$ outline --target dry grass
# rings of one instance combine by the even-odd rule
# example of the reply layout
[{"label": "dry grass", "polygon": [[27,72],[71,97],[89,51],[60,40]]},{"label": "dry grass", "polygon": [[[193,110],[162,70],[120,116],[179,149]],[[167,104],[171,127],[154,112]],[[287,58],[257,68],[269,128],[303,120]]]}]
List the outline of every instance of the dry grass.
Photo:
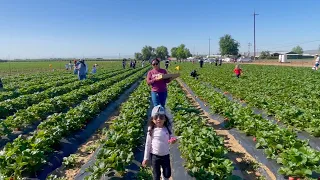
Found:
[{"label": "dry grass", "polygon": [[256,60],[255,62],[247,63],[242,63],[245,64],[249,64],[266,65],[272,65],[283,66],[287,66],[304,67],[313,67],[314,65],[314,61],[313,59],[309,60],[311,59],[307,59],[305,60],[288,60],[288,62],[286,63],[279,63],[278,60]]}]

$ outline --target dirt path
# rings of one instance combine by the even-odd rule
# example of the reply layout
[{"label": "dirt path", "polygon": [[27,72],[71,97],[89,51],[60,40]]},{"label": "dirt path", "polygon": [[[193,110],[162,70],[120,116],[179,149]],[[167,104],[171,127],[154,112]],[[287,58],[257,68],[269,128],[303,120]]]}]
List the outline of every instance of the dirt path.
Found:
[{"label": "dirt path", "polygon": [[261,178],[261,174],[258,170],[258,166],[259,167],[265,170],[268,175],[272,180],[276,180],[276,179],[275,175],[265,166],[260,164],[259,165],[255,158],[252,157],[239,143],[234,137],[234,136],[229,133],[227,129],[222,129],[219,121],[209,118],[210,117],[208,113],[202,110],[200,106],[196,101],[192,95],[186,90],[180,82],[182,80],[178,79],[178,81],[180,85],[185,92],[187,96],[199,110],[203,113],[202,116],[208,120],[208,124],[212,126],[215,130],[218,135],[224,138],[225,147],[229,150],[227,157],[234,162],[241,171],[245,179],[250,179],[254,180],[259,179]]}]

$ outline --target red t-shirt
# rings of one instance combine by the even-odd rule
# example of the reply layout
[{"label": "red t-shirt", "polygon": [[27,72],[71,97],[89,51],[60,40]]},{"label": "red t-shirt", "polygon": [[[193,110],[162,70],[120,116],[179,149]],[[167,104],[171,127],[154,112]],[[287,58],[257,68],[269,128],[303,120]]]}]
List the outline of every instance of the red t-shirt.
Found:
[{"label": "red t-shirt", "polygon": [[237,70],[235,67],[234,72],[234,73],[238,75],[239,74],[241,74],[242,70],[243,69],[238,68]]}]

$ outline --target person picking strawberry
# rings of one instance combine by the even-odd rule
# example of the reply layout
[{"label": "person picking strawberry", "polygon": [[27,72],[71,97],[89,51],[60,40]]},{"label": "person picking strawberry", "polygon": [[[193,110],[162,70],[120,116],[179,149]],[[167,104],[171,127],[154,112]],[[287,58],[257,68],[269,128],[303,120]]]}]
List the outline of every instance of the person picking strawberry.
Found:
[{"label": "person picking strawberry", "polygon": [[239,78],[242,72],[242,70],[238,64],[235,66],[234,72],[237,78]]}]

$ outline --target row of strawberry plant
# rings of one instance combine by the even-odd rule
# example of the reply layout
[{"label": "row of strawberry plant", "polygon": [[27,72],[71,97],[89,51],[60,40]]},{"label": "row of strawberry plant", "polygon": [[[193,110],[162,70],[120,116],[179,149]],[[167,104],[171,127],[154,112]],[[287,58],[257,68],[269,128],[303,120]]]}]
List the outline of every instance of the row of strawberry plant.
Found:
[{"label": "row of strawberry plant", "polygon": [[256,148],[263,148],[267,158],[275,159],[282,166],[279,171],[282,175],[301,177],[311,176],[313,171],[316,172],[320,172],[320,152],[313,149],[308,145],[308,141],[298,139],[296,134],[293,130],[280,127],[263,118],[259,115],[257,115],[248,107],[244,107],[238,103],[229,100],[221,94],[207,87],[203,84],[189,77],[183,77],[183,79],[200,98],[205,100],[209,104],[212,111],[225,117],[227,122],[227,126],[231,128],[235,127],[244,132],[250,136],[254,136],[254,141],[257,141]]},{"label": "row of strawberry plant", "polygon": [[48,73],[47,75],[43,75],[41,79],[37,78],[25,81],[24,80],[11,82],[9,83],[4,83],[4,91],[0,93],[1,96],[4,92],[16,91],[19,89],[26,88],[32,86],[43,84],[47,83],[49,80],[52,81],[57,81],[64,80],[69,78],[74,77],[71,73],[67,74],[53,76]]},{"label": "row of strawberry plant", "polygon": [[49,72],[40,72],[29,74],[22,74],[11,76],[10,76],[3,78],[3,83],[10,85],[16,83],[22,83],[30,81],[38,81],[43,78],[46,77],[48,77],[59,76],[64,75],[62,76],[70,74],[69,72],[62,71],[58,71],[52,72],[53,71]]},{"label": "row of strawberry plant", "polygon": [[206,125],[206,119],[200,116],[200,113],[195,106],[193,106],[186,96],[185,94],[176,81],[169,85],[170,96],[168,98],[168,107],[172,110],[174,117],[174,128],[175,134],[182,137],[180,141],[179,148],[183,157],[186,161],[186,166],[193,176],[194,176],[198,179],[226,179],[231,176],[233,168],[232,161],[231,161],[225,157],[227,151],[224,145],[224,139],[218,136],[214,130]]},{"label": "row of strawberry plant", "polygon": [[70,73],[64,74],[66,73],[55,73],[49,72],[51,73],[45,73],[38,76],[30,75],[26,76],[28,77],[27,80],[22,80],[24,79],[19,80],[19,79],[10,80],[10,82],[3,82],[4,89],[3,90],[0,94],[1,95],[4,93],[14,92],[15,91],[19,91],[19,89],[25,89],[32,86],[37,87],[36,85],[45,84],[48,82],[65,80],[66,79],[75,78],[75,75],[74,75]]},{"label": "row of strawberry plant", "polygon": [[[94,94],[117,82],[121,79],[125,78],[139,70],[131,71],[118,75],[112,77],[112,78],[96,82],[97,83],[85,85],[77,89],[68,92],[68,93],[49,99],[47,99],[37,104],[32,105],[26,109],[20,110],[12,116],[7,117],[6,119],[1,122],[2,126],[5,127],[5,131],[1,132],[0,130],[0,134],[9,135],[6,133],[11,133],[11,130],[17,128],[19,129],[27,126],[35,122],[38,122],[44,119],[49,115],[55,113],[63,112],[76,105],[86,98],[90,95]],[[111,76],[116,74],[107,74]]]},{"label": "row of strawberry plant", "polygon": [[[49,77],[53,79],[61,77],[67,77],[73,74],[72,73],[71,71],[67,71],[63,70],[61,71],[57,71],[51,72],[53,71],[47,72],[41,72],[31,73],[33,74],[27,73],[29,74],[24,73],[20,75],[17,75],[3,78],[3,82],[5,85],[5,89],[6,91],[8,87],[9,88],[8,90],[12,89],[16,89],[16,87],[20,87],[20,85],[27,85],[25,84],[34,85],[39,84],[46,83],[45,79]],[[113,62],[108,62],[106,67],[99,67],[99,71],[98,72],[102,70],[105,71],[109,71],[115,69],[119,69],[120,65],[121,64],[111,63]]]},{"label": "row of strawberry plant", "polygon": [[124,70],[121,71],[113,73],[102,74],[98,76],[93,77],[93,78],[82,81],[76,81],[69,84],[66,84],[62,86],[50,88],[42,92],[26,95],[21,96],[17,98],[8,100],[1,102],[0,103],[0,118],[5,118],[10,115],[14,114],[16,112],[21,109],[24,109],[32,105],[40,102],[46,99],[52,98],[66,93],[70,91],[78,88],[82,86],[91,84],[97,81],[103,80],[105,79],[124,72]]},{"label": "row of strawberry plant", "polygon": [[[243,66],[245,72],[243,78],[237,79],[231,75],[233,66],[226,65],[220,69],[216,69],[208,71],[208,69],[200,70],[200,74],[203,75],[201,79],[212,84],[217,87],[229,92],[234,96],[246,101],[246,103],[252,107],[256,107],[265,110],[270,115],[274,115],[275,118],[288,125],[308,132],[314,136],[319,137],[320,135],[320,115],[319,111],[320,105],[319,93],[318,89],[320,88],[318,74],[309,69],[293,67],[283,67],[257,66],[249,65]],[[190,70],[192,69],[190,65],[185,67]]]},{"label": "row of strawberry plant", "polygon": [[113,119],[112,124],[106,134],[106,139],[101,148],[97,156],[95,163],[87,170],[92,173],[85,179],[93,180],[100,179],[103,175],[107,175],[114,170],[122,175],[126,172],[125,169],[132,161],[134,157],[133,152],[135,148],[139,146],[142,140],[141,139],[144,135],[144,125],[147,118],[147,112],[149,108],[150,104],[150,100],[148,88],[146,82],[142,82],[135,92],[131,94],[127,102],[123,103],[121,107],[119,116],[114,120]]},{"label": "row of strawberry plant", "polygon": [[[56,87],[60,86],[73,82],[77,80],[77,77],[73,75],[67,75],[69,76],[64,76],[52,79],[53,78],[44,78],[45,83],[38,83],[33,85],[27,84],[24,86],[23,86],[20,88],[13,91],[8,91],[0,92],[0,101],[2,101],[8,99],[17,97],[21,95],[24,95],[33,93],[40,92],[52,87]],[[119,70],[113,70],[109,71],[104,71],[103,73],[99,73],[99,75],[107,73],[117,72]],[[91,78],[91,74],[88,78],[90,79]]]},{"label": "row of strawberry plant", "polygon": [[[44,83],[46,84],[41,84],[25,87],[23,87],[13,91],[5,91],[1,93],[0,94],[0,101],[3,101],[8,99],[15,98],[22,95],[34,93],[43,91],[51,87],[55,87],[70,83],[75,81],[76,79],[77,78],[71,76],[67,79],[63,79],[55,81],[52,81],[50,78],[50,82]],[[49,80],[48,78],[47,81],[49,81]]]},{"label": "row of strawberry plant", "polygon": [[31,175],[42,168],[40,167],[47,162],[46,161],[50,153],[54,151],[54,147],[59,144],[61,139],[84,127],[87,123],[104,109],[107,105],[109,103],[116,99],[119,95],[135,82],[140,79],[147,69],[141,69],[138,73],[120,81],[119,82],[96,94],[91,96],[80,104],[74,108],[72,108],[66,113],[55,114],[39,125],[38,130],[34,132],[32,136],[26,139],[19,137],[15,139],[12,143],[8,143],[0,153],[0,176],[7,178],[21,179],[22,177]]},{"label": "row of strawberry plant", "polygon": [[[44,84],[51,81],[57,81],[73,77],[75,77],[71,71],[59,71],[57,72],[49,72],[25,75],[21,77],[16,77],[4,78],[3,80],[4,86],[4,90],[8,92],[9,91],[13,91],[19,88],[27,87],[42,84]],[[98,74],[102,71],[112,71],[115,69],[119,69],[119,68],[118,64],[117,66],[110,64],[109,63],[107,68],[99,68]]]}]

